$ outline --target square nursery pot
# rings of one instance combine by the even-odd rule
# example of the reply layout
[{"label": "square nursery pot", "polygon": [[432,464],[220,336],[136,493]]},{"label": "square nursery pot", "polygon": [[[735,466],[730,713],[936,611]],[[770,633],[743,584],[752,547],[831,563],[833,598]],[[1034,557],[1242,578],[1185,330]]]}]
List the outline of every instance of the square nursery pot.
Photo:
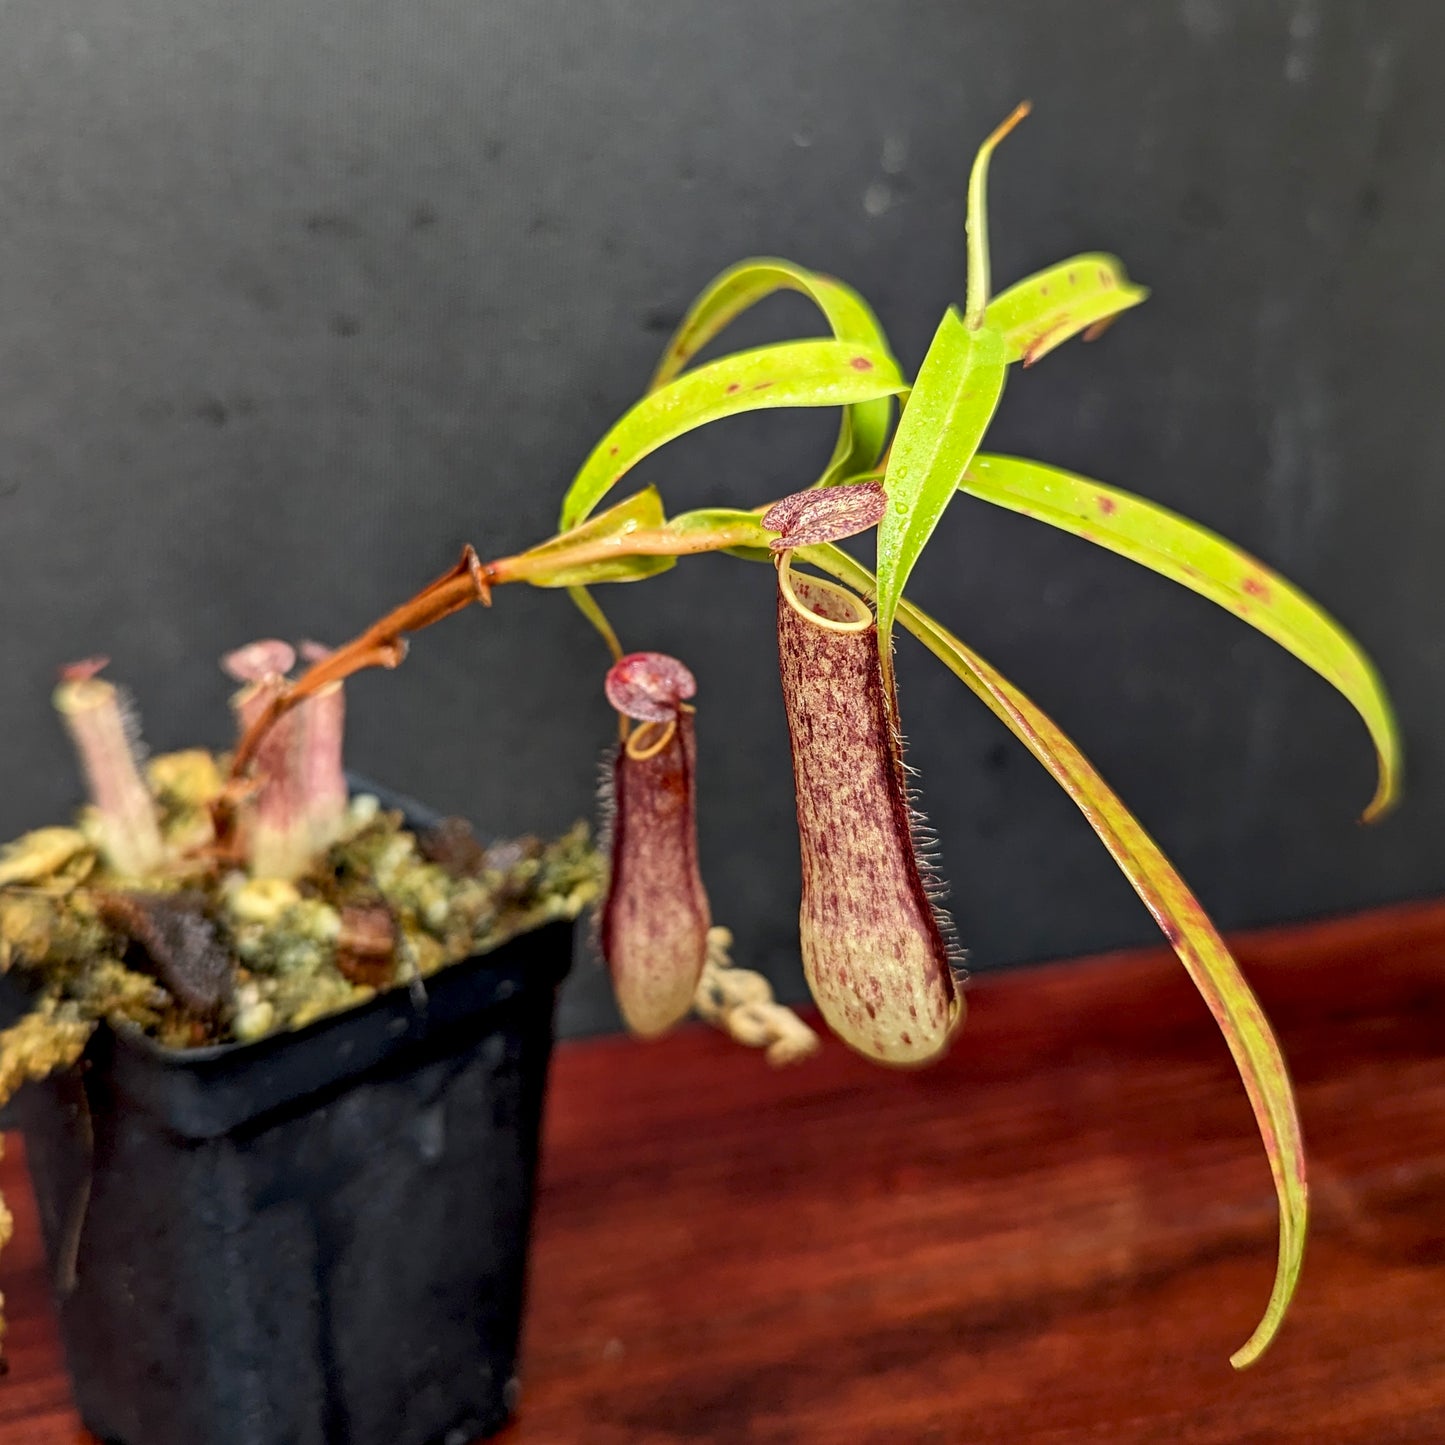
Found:
[{"label": "square nursery pot", "polygon": [[418,987],[399,986],[356,1008],[254,1043],[173,1052],[137,1033],[99,1029],[78,1069],[23,1090],[16,1102],[51,1268],[74,1395],[86,1427],[108,1445],[459,1445],[498,1430],[512,1414],[541,1115],[557,990],[571,963],[573,924],[561,921],[446,968]]}]

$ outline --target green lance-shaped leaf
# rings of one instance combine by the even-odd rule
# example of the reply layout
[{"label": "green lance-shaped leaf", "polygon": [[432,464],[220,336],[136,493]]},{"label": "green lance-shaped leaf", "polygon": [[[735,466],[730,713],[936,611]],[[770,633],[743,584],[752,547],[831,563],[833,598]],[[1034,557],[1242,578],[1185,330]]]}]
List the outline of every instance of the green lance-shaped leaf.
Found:
[{"label": "green lance-shaped leaf", "polygon": [[1118,314],[1146,300],[1148,289],[1130,282],[1119,259],[1105,253],[1089,253],[1070,258],[1020,281],[995,297],[984,311],[985,322],[1003,334],[1008,361],[1030,365],[1081,331],[1090,340]]},{"label": "green lance-shaped leaf", "polygon": [[[703,509],[681,514],[671,520],[664,520],[655,489],[648,488],[652,498],[645,509],[634,507],[635,499],[515,557],[501,559],[489,565],[493,582],[524,582],[540,588],[566,587],[575,594],[596,583],[633,581],[674,564],[679,557],[718,551],[740,550],[759,553],[759,560],[769,560],[768,530],[761,525],[760,514],[729,509]],[[852,486],[804,493],[809,496],[852,495]],[[619,511],[648,519],[615,525]]]},{"label": "green lance-shaped leaf", "polygon": [[701,550],[719,550],[746,560],[771,562],[774,558],[768,547],[768,534],[761,524],[762,508],[752,511],[723,508],[706,508],[679,514],[668,522],[665,530],[680,541]]},{"label": "green lance-shaped leaf", "polygon": [[993,152],[999,144],[1032,110],[1028,101],[1018,105],[1015,109],[980,146],[972,166],[968,188],[966,218],[967,270],[966,315],[969,327],[976,329],[982,324],[989,299],[991,282],[987,210],[987,177]]},{"label": "green lance-shaped leaf", "polygon": [[[614,659],[621,657],[621,646],[615,631],[602,608],[586,589],[592,583],[636,581],[661,573],[675,565],[675,557],[633,555],[592,563],[573,569],[559,569],[544,579],[534,579],[533,586],[566,587],[574,603],[600,635]],[[573,547],[583,538],[615,540],[619,543],[634,531],[659,525],[665,519],[661,496],[654,487],[648,487],[596,517],[570,535],[568,541]],[[556,539],[536,550],[542,553],[561,550],[564,544]]]},{"label": "green lance-shaped leaf", "polygon": [[1365,818],[1376,817],[1394,801],[1399,787],[1402,748],[1389,698],[1377,673],[1359,644],[1317,604],[1269,568],[1206,528],[1141,497],[1036,461],[1006,456],[977,455],[959,485],[962,491],[1082,537],[1155,571],[1217,603],[1284,647],[1334,685],[1356,708],[1368,728],[1378,754],[1379,782]]},{"label": "green lance-shaped leaf", "polygon": [[989,425],[1002,392],[1006,371],[1002,338],[991,327],[969,328],[952,308],[942,320],[917,377],[891,449],[885,479],[889,507],[878,529],[878,640],[886,671],[891,671],[891,627],[905,583],[948,504]]},{"label": "green lance-shaped leaf", "polygon": [[743,560],[771,563],[776,559],[770,547],[770,534],[760,521],[766,507],[749,511],[727,508],[705,508],[676,515],[667,523],[667,530],[681,538],[725,538],[727,544],[718,549]]},{"label": "green lance-shaped leaf", "polygon": [[635,404],[598,443],[567,491],[561,513],[561,528],[566,531],[584,520],[617,481],[646,456],[687,431],[726,417],[767,408],[839,406],[899,394],[906,385],[893,358],[875,348],[828,339],[780,344],[736,353],[683,374]]},{"label": "green lance-shaped leaf", "polygon": [[[1277,1273],[1265,1314],[1248,1341],[1230,1359],[1237,1369],[1253,1363],[1274,1339],[1295,1289],[1301,1266],[1307,1223],[1305,1161],[1297,1109],[1283,1056],[1264,1013],[1216,929],[1167,858],[1070,739],[1033,702],[927,614],[904,601],[898,617],[1019,738],[1071,796],[1159,924],[1216,1019],[1238,1067],[1264,1143],[1279,1200],[1280,1229]],[[834,545],[800,551],[800,557],[864,592],[874,583],[868,571]]]},{"label": "green lance-shaped leaf", "polygon": [[[534,586],[554,588],[640,580],[671,568],[677,562],[674,556],[640,554],[626,550],[628,538],[639,531],[660,528],[666,521],[661,495],[651,485],[559,537],[531,550],[528,556],[540,565],[556,554],[560,565],[528,578]],[[566,556],[585,548],[616,547],[616,555],[571,566],[566,565]]]},{"label": "green lance-shaped leaf", "polygon": [[[745,311],[767,297],[783,290],[797,291],[816,303],[837,340],[861,344],[891,355],[886,335],[870,308],[857,293],[839,281],[776,257],[747,259],[720,274],[700,293],[667,345],[648,390],[656,390],[680,374],[702,348]],[[831,485],[873,467],[882,453],[891,420],[891,400],[884,397],[852,404],[844,409],[833,454],[817,485]]]}]

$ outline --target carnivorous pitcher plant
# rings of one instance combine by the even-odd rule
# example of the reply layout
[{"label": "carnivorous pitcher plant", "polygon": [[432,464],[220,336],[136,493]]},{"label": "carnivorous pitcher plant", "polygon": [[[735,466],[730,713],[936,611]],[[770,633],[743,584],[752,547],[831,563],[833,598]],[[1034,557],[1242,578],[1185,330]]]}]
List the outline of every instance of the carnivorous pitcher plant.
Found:
[{"label": "carnivorous pitcher plant", "polygon": [[[808,983],[828,1025],[848,1046],[886,1065],[922,1065],[942,1054],[965,1018],[952,925],[940,906],[938,881],[918,855],[894,678],[894,631],[901,625],[967,687],[1066,789],[1151,912],[1220,1025],[1253,1106],[1279,1199],[1277,1278],[1258,1327],[1232,1358],[1238,1368],[1255,1361],[1276,1335],[1300,1274],[1307,1210],[1305,1163],[1290,1077],[1270,1025],[1216,929],[1166,857],[1059,726],[957,635],[909,601],[904,588],[945,510],[958,494],[1021,513],[1120,554],[1212,600],[1290,651],[1336,687],[1360,713],[1378,751],[1379,785],[1365,816],[1378,817],[1397,795],[1401,750],[1388,699],[1366,655],[1335,621],[1283,578],[1210,531],[1141,497],[1038,461],[980,450],[1007,379],[1077,335],[1088,341],[1147,296],[1110,254],[1078,254],[992,295],[985,190],[992,151],[1028,109],[1022,105],[980,148],[968,183],[966,303],[945,312],[916,377],[905,376],[869,306],[843,282],[778,258],[747,260],[714,279],[683,318],[644,394],[599,440],[565,491],[556,534],[525,551],[484,561],[469,547],[458,565],[359,635],[287,682],[290,659],[248,649],[228,662],[246,687],[237,704],[244,730],[211,818],[211,849],[265,855],[264,870],[282,875],[334,836],[341,797],[335,743],[340,681],[363,667],[398,665],[410,634],[511,584],[567,590],[610,648],[613,665],[598,677],[620,719],[611,777],[610,871],[599,934],[625,1020],[638,1034],[657,1035],[687,1014],[708,960],[710,915],[696,852],[694,678],[682,661],[654,652],[625,652],[590,588],[646,580],[694,554],[719,552],[776,569],[778,654],[793,763],[802,864],[801,951]],[[668,515],[652,486],[615,501],[612,493],[648,455],[685,432],[742,412],[791,406],[841,410],[834,452],[812,485],[750,507],[715,505]],[[757,301],[787,289],[815,302],[830,334],[748,349],[699,364],[699,352]],[[118,864],[156,849],[140,778],[99,766]],[[65,682],[61,708],[88,761],[123,746],[102,706],[105,684],[81,674]],[[876,530],[877,571],[866,569],[838,542]]]}]

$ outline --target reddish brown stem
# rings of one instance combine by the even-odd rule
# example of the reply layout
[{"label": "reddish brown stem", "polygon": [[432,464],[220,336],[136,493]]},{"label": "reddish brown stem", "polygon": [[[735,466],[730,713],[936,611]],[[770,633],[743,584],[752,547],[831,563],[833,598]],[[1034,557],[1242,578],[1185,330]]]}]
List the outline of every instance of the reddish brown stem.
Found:
[{"label": "reddish brown stem", "polygon": [[277,695],[244,732],[232,760],[231,782],[236,785],[244,778],[264,737],[280,718],[309,696],[364,669],[377,666],[394,668],[406,657],[404,634],[418,631],[476,602],[490,606],[492,580],[489,567],[481,562],[473,547],[466,546],[457,565],[354,638],[315,664]]},{"label": "reddish brown stem", "polygon": [[[233,757],[228,791],[214,811],[218,849],[223,855],[233,835],[235,809],[260,744],[282,716],[320,690],[370,666],[396,667],[405,657],[404,633],[415,632],[477,601],[490,605],[492,587],[510,582],[534,581],[556,571],[564,562],[552,542],[539,549],[484,564],[469,545],[455,567],[287,685],[243,732]],[[574,542],[565,552],[566,565],[575,566],[616,556],[654,554],[679,556],[753,542],[757,531],[749,525],[688,532],[662,528],[643,529],[620,536]]]}]

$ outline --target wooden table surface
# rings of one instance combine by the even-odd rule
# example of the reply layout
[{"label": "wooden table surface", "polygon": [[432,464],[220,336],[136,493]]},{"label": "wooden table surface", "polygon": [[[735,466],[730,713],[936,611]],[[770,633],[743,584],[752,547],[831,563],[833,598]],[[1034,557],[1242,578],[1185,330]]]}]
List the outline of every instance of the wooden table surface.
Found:
[{"label": "wooden table surface", "polygon": [[[1235,1375],[1226,1357],[1247,1335],[1268,1293],[1275,1251],[1275,1204],[1263,1155],[1224,1045],[1171,955],[1153,950],[977,980],[967,1029],[944,1064],[915,1074],[875,1070],[831,1042],[814,1062],[782,1072],[701,1027],[651,1045],[604,1039],[559,1048],[547,1124],[520,1420],[501,1437],[505,1445],[660,1445],[664,1442],[842,1442],[853,1445],[935,1442],[1373,1445],[1445,1441],[1445,904],[1425,904],[1241,937],[1237,948],[1281,1034],[1300,1093],[1313,1182],[1314,1224],[1300,1292],[1281,1338],[1257,1367]],[[16,1207],[18,1236],[0,1268],[12,1315],[10,1377],[0,1384],[0,1445],[75,1445],[81,1434],[70,1408],[17,1139],[0,1177]]]}]

